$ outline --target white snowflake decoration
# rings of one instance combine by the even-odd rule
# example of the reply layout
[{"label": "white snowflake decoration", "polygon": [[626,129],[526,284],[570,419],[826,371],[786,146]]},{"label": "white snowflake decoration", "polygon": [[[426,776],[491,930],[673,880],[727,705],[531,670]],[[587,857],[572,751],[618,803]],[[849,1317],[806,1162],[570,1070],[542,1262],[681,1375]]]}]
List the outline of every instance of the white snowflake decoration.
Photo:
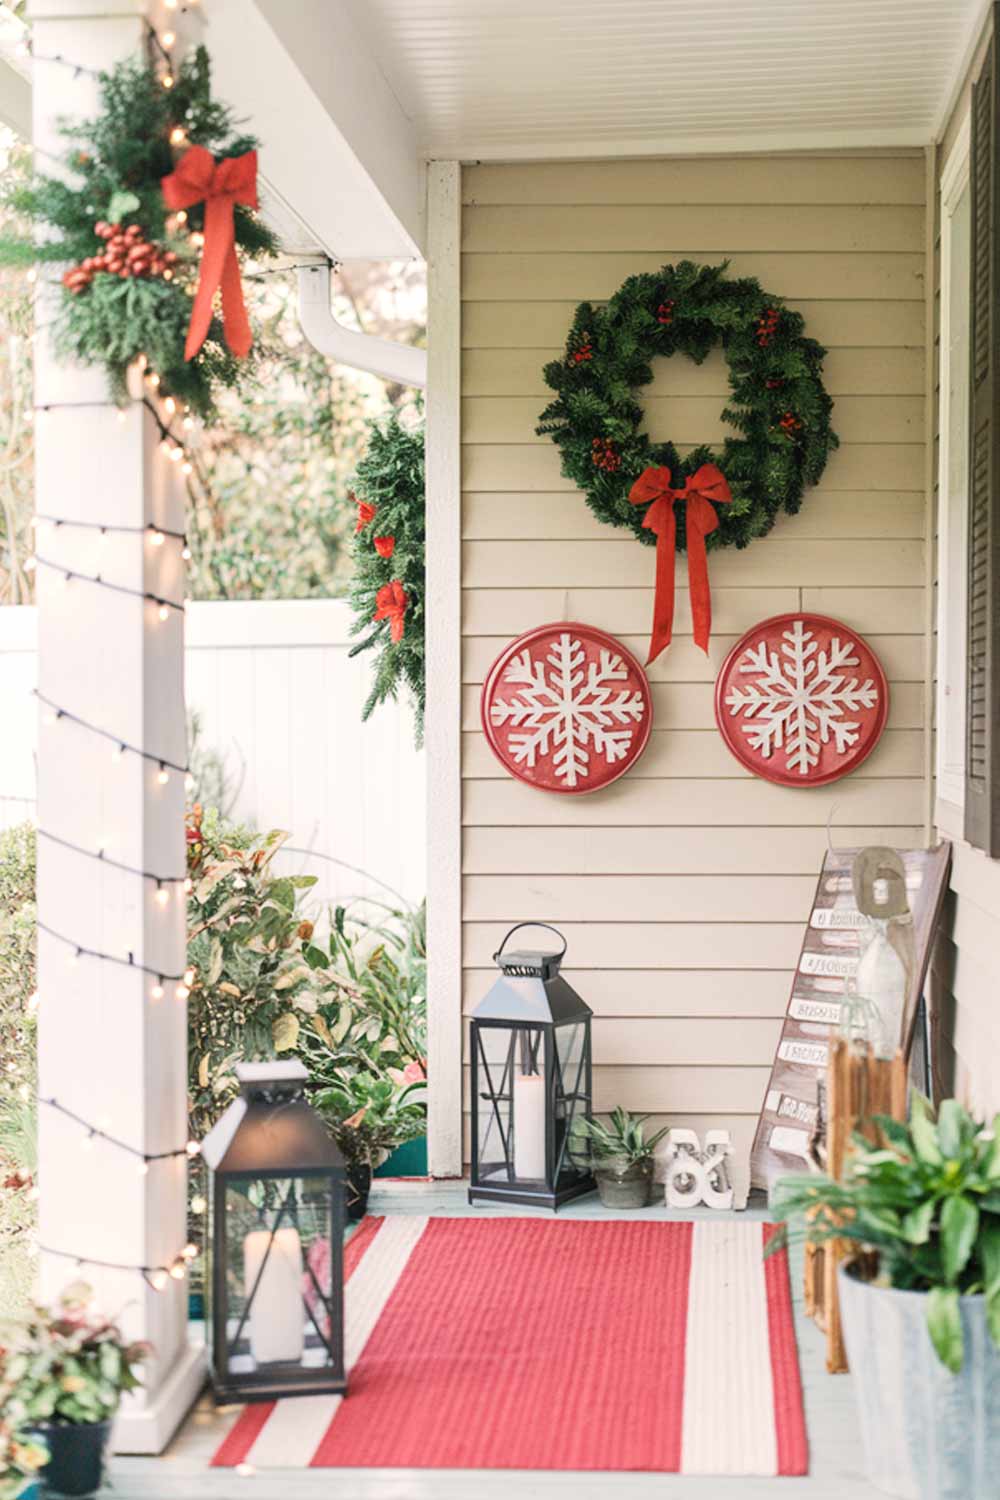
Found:
[{"label": "white snowflake decoration", "polygon": [[860,738],[861,722],[844,716],[877,706],[879,690],[873,679],[848,678],[842,670],[860,665],[854,641],[833,636],[828,651],[820,649],[811,629],[799,618],[784,632],[780,653],[768,649],[766,640],[748,649],[738,667],[740,673],[762,674],[747,688],[731,687],[724,701],[732,717],[743,714],[747,721],[740,725],[750,747],[766,759],[783,750],[787,771],[805,776],[819,763],[821,747],[833,741],[837,754],[844,755]]},{"label": "white snowflake decoration", "polygon": [[628,679],[629,669],[618,654],[601,647],[598,662],[590,662],[584,672],[585,652],[581,643],[566,632],[553,642],[545,660],[534,660],[528,647],[513,656],[503,675],[503,682],[516,689],[508,698],[496,695],[489,708],[494,726],[508,726],[507,746],[515,762],[528,769],[535,768],[538,758],[552,753],[553,772],[570,790],[590,774],[590,749],[610,766],[627,758],[636,728],[646,710],[642,691],[615,690],[614,684]]}]

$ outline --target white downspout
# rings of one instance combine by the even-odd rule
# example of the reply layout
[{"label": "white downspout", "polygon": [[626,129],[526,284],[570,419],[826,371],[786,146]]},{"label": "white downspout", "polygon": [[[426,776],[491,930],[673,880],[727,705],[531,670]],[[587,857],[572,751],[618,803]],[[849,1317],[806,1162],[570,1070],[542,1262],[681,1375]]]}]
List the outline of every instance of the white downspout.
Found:
[{"label": "white downspout", "polygon": [[326,263],[299,268],[299,316],[303,333],[317,351],[339,363],[374,374],[403,385],[425,389],[427,381],[427,355],[426,350],[346,328],[334,317],[331,308],[331,266]]}]

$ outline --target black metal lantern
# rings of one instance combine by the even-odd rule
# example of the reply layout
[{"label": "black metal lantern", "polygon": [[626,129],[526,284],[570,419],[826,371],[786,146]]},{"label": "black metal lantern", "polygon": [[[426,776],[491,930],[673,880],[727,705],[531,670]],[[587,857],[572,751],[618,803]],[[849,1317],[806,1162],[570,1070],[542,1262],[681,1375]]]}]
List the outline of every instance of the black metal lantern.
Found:
[{"label": "black metal lantern", "polygon": [[219,1400],[262,1400],[297,1394],[338,1393],[346,1389],[343,1343],[343,1244],[345,1221],[345,1165],[322,1120],[305,1100],[306,1069],[297,1060],[237,1066],[241,1092],[202,1144],[202,1154],[212,1171],[210,1202],[210,1269],[212,1372]]},{"label": "black metal lantern", "polygon": [[[494,958],[502,974],[474,1011],[471,1021],[472,1161],[469,1201],[493,1201],[529,1204],[555,1208],[595,1187],[588,1169],[573,1159],[571,1138],[575,1121],[590,1115],[592,1095],[590,1009],[558,972],[567,947],[563,934],[543,923],[521,923],[509,931]],[[504,951],[508,940],[521,927],[540,926],[560,937],[562,951]]]}]

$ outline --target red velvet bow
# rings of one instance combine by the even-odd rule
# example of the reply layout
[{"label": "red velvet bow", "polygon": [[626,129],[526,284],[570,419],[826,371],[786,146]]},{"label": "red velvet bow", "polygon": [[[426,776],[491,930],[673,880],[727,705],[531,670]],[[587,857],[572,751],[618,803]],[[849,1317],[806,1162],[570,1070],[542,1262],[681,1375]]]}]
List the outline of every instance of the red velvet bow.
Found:
[{"label": "red velvet bow", "polygon": [[252,344],[252,335],[244,301],[235,248],[234,205],[238,203],[257,208],[257,151],[215,162],[207,148],[193,145],[179,161],[173,173],[162,179],[161,186],[166,206],[174,212],[205,200],[204,244],[198,289],[194,301],[185,347],[185,359],[191,359],[203,345],[211,323],[213,298],[217,288],[221,288],[224,335],[228,348],[238,356],[246,356]]},{"label": "red velvet bow", "polygon": [[376,610],[372,618],[376,622],[387,618],[390,622],[390,632],[392,643],[398,643],[404,636],[404,616],[409,600],[399,580],[394,580],[378,589],[376,596]]},{"label": "red velvet bow", "polygon": [[652,662],[671,641],[674,609],[674,588],[676,541],[675,500],[687,501],[686,526],[689,588],[695,641],[707,654],[711,625],[711,606],[705,537],[718,527],[719,521],[714,505],[732,501],[729,486],[720,470],[714,464],[704,464],[686,480],[683,489],[672,488],[670,470],[665,467],[648,467],[630,489],[631,503],[649,505],[642,524],[657,534],[656,580],[653,623],[647,664]]}]

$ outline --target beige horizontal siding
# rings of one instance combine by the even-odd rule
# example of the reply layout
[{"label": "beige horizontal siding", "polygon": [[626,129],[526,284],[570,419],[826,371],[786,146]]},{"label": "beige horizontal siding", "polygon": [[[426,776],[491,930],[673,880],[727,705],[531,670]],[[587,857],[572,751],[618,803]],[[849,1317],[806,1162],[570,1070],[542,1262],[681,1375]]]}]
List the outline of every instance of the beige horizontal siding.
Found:
[{"label": "beige horizontal siding", "polygon": [[[466,826],[463,837],[463,863],[466,874],[516,874],[525,880],[546,874],[615,873],[634,875],[687,873],[753,877],[767,873],[816,875],[828,842],[825,823],[812,825],[770,825],[763,839],[759,828],[742,824],[726,825],[672,826],[666,838],[659,827],[611,826]],[[903,847],[920,844],[922,832],[918,824],[854,824],[843,818],[839,805],[833,832],[836,845],[852,848],[866,842],[896,844]]]},{"label": "beige horizontal siding", "polygon": [[[474,166],[463,175],[463,822],[464,1006],[470,1011],[492,980],[492,956],[508,924],[534,916],[555,921],[568,937],[567,975],[593,1007],[597,1108],[620,1102],[670,1123],[726,1124],[746,1147],[763,1092],[831,818],[836,843],[921,843],[925,805],[924,178],[922,155],[872,155]],[[577,301],[608,298],[627,276],[683,258],[730,265],[791,302],[830,351],[825,372],[841,446],[797,516],[781,516],[767,539],[711,555],[714,633],[708,657],[693,645],[685,559],[678,560],[675,643],[650,669],[655,732],[632,774],[590,797],[548,796],[509,778],[496,761],[480,730],[480,684],[509,639],[546,621],[571,617],[609,630],[644,660],[653,600],[654,550],[599,522],[561,471],[557,449],[534,431],[550,393],[541,371],[561,353]],[[831,788],[783,788],[752,777],[729,754],[714,725],[714,679],[726,653],[743,632],[767,616],[801,608],[832,614],[869,638],[890,679],[890,718],[884,740],[857,774]],[[674,441],[682,453],[732,432],[720,419],[729,384],[724,359],[717,351],[700,366],[678,358],[660,361],[642,397],[651,436]]]},{"label": "beige horizontal siding", "polygon": [[881,209],[890,204],[922,206],[924,199],[924,169],[922,153],[911,153],[908,158],[825,157],[783,158],[778,169],[775,156],[741,158],[737,171],[731,158],[705,158],[676,160],[533,164],[529,171],[494,165],[471,166],[463,174],[463,202],[468,205],[636,205],[768,205],[871,205]]}]

